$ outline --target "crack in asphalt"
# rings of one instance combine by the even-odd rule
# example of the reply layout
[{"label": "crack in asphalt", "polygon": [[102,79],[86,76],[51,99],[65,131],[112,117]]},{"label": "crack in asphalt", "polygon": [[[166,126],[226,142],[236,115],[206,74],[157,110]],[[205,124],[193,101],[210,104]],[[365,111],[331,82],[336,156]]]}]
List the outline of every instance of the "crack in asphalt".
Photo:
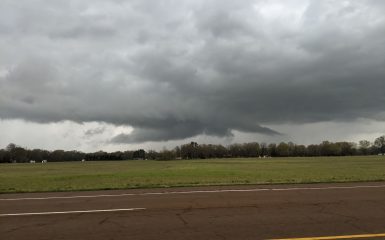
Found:
[{"label": "crack in asphalt", "polygon": [[122,224],[119,222],[108,220],[108,222],[113,224],[121,228],[125,228],[126,226],[123,224]]},{"label": "crack in asphalt", "polygon": [[176,213],[176,215],[178,218],[184,225],[185,226],[187,227],[188,226],[188,222],[187,221],[182,215],[183,215],[190,212],[194,209],[193,206],[194,205],[191,205],[187,208],[182,210],[182,212],[178,213]]},{"label": "crack in asphalt", "polygon": [[187,227],[188,226],[188,222],[182,217],[182,213],[177,213],[176,215],[178,218],[184,225],[185,226]]},{"label": "crack in asphalt", "polygon": [[97,224],[102,225],[106,222],[107,222],[110,217],[107,217],[105,218],[98,222],[100,223]]}]

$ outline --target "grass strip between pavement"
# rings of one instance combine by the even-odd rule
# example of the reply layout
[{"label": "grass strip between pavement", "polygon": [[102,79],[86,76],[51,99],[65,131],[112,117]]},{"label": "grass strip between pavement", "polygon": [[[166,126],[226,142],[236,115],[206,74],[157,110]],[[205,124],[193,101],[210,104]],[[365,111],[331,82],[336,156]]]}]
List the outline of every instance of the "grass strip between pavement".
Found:
[{"label": "grass strip between pavement", "polygon": [[314,157],[292,158],[271,158],[267,159],[251,158],[239,158],[192,160],[158,161],[146,161],[142,160],[132,161],[69,162],[49,162],[45,164],[0,164],[0,193],[25,192],[74,191],[120,189],[201,186],[207,186],[260,184],[327,183],[385,181],[385,156],[355,156],[353,157]]}]

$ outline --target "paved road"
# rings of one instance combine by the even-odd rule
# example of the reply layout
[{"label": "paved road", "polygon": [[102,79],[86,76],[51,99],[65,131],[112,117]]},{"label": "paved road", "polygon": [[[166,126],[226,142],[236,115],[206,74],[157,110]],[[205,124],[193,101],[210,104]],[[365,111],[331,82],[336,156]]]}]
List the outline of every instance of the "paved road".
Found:
[{"label": "paved road", "polygon": [[294,185],[219,187],[137,190],[82,192],[13,194],[0,194],[0,239],[87,239],[99,240],[116,239],[225,239],[262,239],[295,238],[319,236],[338,236],[371,234],[369,239],[385,239],[385,227],[385,183],[375,183],[324,184]]}]

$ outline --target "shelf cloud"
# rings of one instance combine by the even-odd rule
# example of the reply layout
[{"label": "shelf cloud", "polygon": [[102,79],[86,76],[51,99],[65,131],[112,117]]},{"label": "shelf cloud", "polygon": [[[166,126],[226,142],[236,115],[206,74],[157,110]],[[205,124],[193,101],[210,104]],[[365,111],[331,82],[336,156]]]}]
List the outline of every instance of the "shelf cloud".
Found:
[{"label": "shelf cloud", "polygon": [[[230,137],[234,131],[270,135],[283,134],[270,126],[280,124],[302,124],[322,122],[348,122],[363,118],[378,121],[385,121],[385,17],[385,3],[381,1],[358,0],[352,1],[320,1],[314,0],[274,1],[187,0],[141,1],[70,1],[18,1],[4,0],[0,4],[0,119],[20,119],[40,123],[49,123],[65,121],[84,122],[101,122],[118,126],[131,126],[133,132],[117,134],[108,141],[115,143],[135,143],[184,139],[203,134],[218,137]],[[105,130],[101,128],[85,132],[90,136],[101,133]]]}]

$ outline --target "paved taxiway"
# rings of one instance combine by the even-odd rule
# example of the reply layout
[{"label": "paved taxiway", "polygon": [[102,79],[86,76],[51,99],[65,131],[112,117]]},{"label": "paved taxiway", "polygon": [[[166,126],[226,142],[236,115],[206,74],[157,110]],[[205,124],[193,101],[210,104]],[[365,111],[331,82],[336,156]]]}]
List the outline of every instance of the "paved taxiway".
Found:
[{"label": "paved taxiway", "polygon": [[356,239],[362,236],[369,236],[364,239],[385,239],[385,182],[371,183],[324,184],[252,186],[235,186],[134,190],[48,193],[0,194],[0,239],[91,239],[95,240],[122,239],[254,239],[299,238],[321,236],[351,236]]}]

